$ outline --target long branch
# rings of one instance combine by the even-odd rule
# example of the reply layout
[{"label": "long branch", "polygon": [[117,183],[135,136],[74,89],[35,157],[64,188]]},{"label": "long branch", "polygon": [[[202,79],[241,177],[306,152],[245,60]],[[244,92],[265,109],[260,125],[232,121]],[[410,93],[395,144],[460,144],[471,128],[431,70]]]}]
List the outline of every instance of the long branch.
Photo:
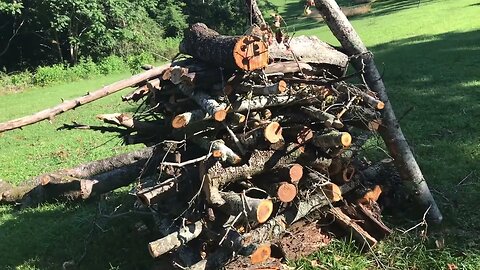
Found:
[{"label": "long branch", "polygon": [[86,95],[72,100],[67,100],[54,107],[46,109],[31,115],[0,123],[0,133],[36,123],[48,119],[52,120],[57,115],[104,97],[130,86],[135,85],[150,78],[158,76],[165,70],[170,67],[170,63],[149,70],[126,79],[113,83]]}]

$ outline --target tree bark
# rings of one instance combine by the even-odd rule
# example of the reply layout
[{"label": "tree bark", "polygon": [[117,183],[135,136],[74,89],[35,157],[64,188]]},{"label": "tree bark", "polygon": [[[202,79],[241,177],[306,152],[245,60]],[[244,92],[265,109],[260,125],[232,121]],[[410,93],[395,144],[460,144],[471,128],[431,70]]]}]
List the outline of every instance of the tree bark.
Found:
[{"label": "tree bark", "polygon": [[382,111],[382,126],[378,129],[393,159],[402,179],[406,181],[420,208],[424,211],[428,210],[427,217],[428,221],[435,223],[440,223],[443,219],[442,215],[428,187],[427,183],[402,131],[399,123],[396,117],[381,76],[374,62],[372,53],[368,51],[360,38],[346,17],[341,11],[337,3],[333,0],[315,0],[315,3],[325,21],[332,32],[340,42],[345,51],[352,57],[352,63],[357,70],[365,70],[364,77],[369,87],[376,93],[384,104],[384,108]]},{"label": "tree bark", "polygon": [[136,75],[127,79],[111,84],[81,97],[71,100],[67,100],[56,106],[36,113],[32,115],[8,121],[0,124],[0,133],[36,123],[48,119],[53,120],[55,116],[67,111],[73,109],[119,91],[127,87],[137,84],[141,82],[160,75],[165,70],[171,65],[166,63],[165,65],[158,67],[152,69]]},{"label": "tree bark", "polygon": [[259,8],[256,0],[245,0],[246,5],[249,10],[250,17],[252,25],[253,24],[255,24],[261,27],[263,27],[267,26],[266,22],[260,9]]},{"label": "tree bark", "polygon": [[58,182],[58,179],[76,178],[81,179],[89,179],[102,180],[111,177],[118,176],[117,170],[119,170],[133,164],[144,164],[153,154],[156,148],[152,147],[148,147],[143,149],[109,158],[86,163],[70,169],[65,169],[52,173],[44,174],[23,182],[21,186],[16,187],[12,186],[7,190],[3,190],[0,196],[0,203],[11,203],[20,202],[25,195],[27,193],[43,183]]},{"label": "tree bark", "polygon": [[343,70],[347,67],[349,61],[347,55],[337,50],[328,44],[320,40],[315,36],[298,36],[300,37],[295,37],[289,40],[287,44],[274,42],[269,47],[269,57],[275,60],[290,61],[294,61],[296,60],[301,62],[319,64],[326,64],[336,66]]},{"label": "tree bark", "polygon": [[203,225],[201,221],[198,221],[194,223],[187,225],[179,230],[168,235],[162,238],[155,241],[149,243],[148,248],[150,253],[152,257],[156,258],[170,251],[180,247],[185,244],[198,237],[203,229]]},{"label": "tree bark", "polygon": [[271,170],[293,163],[303,152],[303,148],[293,144],[291,144],[286,149],[275,151],[270,150],[264,151],[254,151],[251,156],[247,164],[239,166],[223,167],[220,162],[216,162],[210,167],[206,165],[204,173],[204,191],[206,194],[207,200],[210,204],[218,206],[224,205],[225,201],[219,194],[219,189],[229,183],[237,181]]},{"label": "tree bark", "polygon": [[234,36],[224,36],[209,28],[204,23],[196,23],[186,30],[184,37],[180,45],[180,52],[190,55],[207,63],[230,70],[242,69],[247,70],[253,70],[265,67],[268,63],[268,54],[267,45],[259,38],[251,36],[238,37]]}]

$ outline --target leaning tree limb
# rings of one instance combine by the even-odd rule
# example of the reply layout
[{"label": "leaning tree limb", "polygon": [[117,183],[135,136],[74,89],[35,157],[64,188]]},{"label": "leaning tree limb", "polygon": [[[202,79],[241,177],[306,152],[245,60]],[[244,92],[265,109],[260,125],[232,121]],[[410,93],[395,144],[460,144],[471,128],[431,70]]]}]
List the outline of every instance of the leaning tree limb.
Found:
[{"label": "leaning tree limb", "polygon": [[136,75],[127,79],[119,81],[87,94],[81,97],[76,98],[72,100],[66,100],[54,107],[46,109],[31,115],[8,121],[0,124],[0,133],[36,123],[47,119],[52,120],[55,116],[70,110],[104,97],[111,94],[119,91],[125,88],[139,83],[160,75],[164,71],[170,66],[170,64],[166,64]]},{"label": "leaning tree limb", "polygon": [[382,126],[378,129],[393,159],[402,179],[406,181],[417,202],[424,211],[428,209],[427,219],[432,222],[439,223],[444,219],[428,187],[427,183],[402,131],[399,123],[396,117],[381,76],[375,64],[372,53],[370,53],[346,17],[341,11],[337,3],[333,0],[315,0],[315,4],[328,26],[332,32],[340,42],[345,51],[352,57],[352,63],[356,69],[364,71],[364,77],[366,82],[371,89],[378,94],[379,98],[385,105],[382,111]]},{"label": "leaning tree limb", "polygon": [[255,0],[245,0],[245,3],[249,11],[251,19],[251,23],[260,26],[267,26],[267,25],[264,18],[262,13],[257,4],[257,1]]}]

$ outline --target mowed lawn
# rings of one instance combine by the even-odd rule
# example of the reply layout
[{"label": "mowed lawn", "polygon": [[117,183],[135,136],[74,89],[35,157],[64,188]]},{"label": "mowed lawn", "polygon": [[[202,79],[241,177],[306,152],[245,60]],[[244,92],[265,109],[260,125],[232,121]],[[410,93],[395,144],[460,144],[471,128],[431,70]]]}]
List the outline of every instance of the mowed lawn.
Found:
[{"label": "mowed lawn", "polygon": [[[480,126],[478,122],[480,118],[480,3],[474,0],[412,1],[400,1],[386,0],[373,3],[372,12],[350,19],[369,49],[374,52],[377,64],[382,73],[397,115],[401,120],[402,127],[429,184],[445,216],[445,224],[440,228],[427,228],[431,233],[427,239],[419,237],[423,227],[405,234],[398,231],[373,251],[362,255],[353,246],[339,241],[306,259],[292,263],[305,269],[447,269],[449,263],[461,269],[480,269],[480,218],[476,207],[480,197]],[[151,263],[145,244],[146,238],[136,236],[133,224],[142,217],[129,215],[110,220],[102,216],[118,206],[127,208],[132,201],[120,191],[101,204],[88,203],[78,205],[52,204],[19,212],[5,206],[0,208],[0,269],[60,269],[64,261],[81,259],[87,246],[81,265],[82,269],[144,269]],[[120,103],[120,93],[66,113],[56,118],[52,124],[45,122],[18,130],[0,134],[0,178],[16,184],[31,176],[129,150],[116,138],[109,135],[86,131],[56,131],[57,126],[74,121],[89,124],[98,124],[95,114],[132,111],[134,107]],[[53,105],[64,99],[75,97],[114,81],[128,77],[128,73],[91,80],[31,90],[20,93],[0,96],[0,121],[22,116]],[[290,35],[317,35],[323,40],[337,44],[327,27],[314,19],[303,17],[303,1],[291,0],[273,0],[287,23]],[[386,216],[390,226],[405,229],[416,224],[417,220]],[[434,242],[445,241],[444,249],[438,249]],[[320,266],[312,268],[310,260],[315,260]],[[397,213],[407,217],[409,213]]]}]

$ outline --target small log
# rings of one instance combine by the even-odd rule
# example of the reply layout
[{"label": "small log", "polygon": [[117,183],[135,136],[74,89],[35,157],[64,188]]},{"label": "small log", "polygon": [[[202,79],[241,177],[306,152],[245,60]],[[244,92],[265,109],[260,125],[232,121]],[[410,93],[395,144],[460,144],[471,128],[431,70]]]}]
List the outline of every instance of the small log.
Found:
[{"label": "small log", "polygon": [[347,55],[338,51],[328,44],[320,40],[315,36],[300,36],[289,39],[288,44],[274,42],[268,47],[269,55],[272,59],[286,61],[296,61],[319,64],[326,64],[336,66],[342,69],[342,70],[346,68],[349,62]]},{"label": "small log", "polygon": [[124,186],[127,186],[134,182],[140,174],[142,169],[141,163],[135,165],[131,165],[116,169],[111,172],[109,172],[95,176],[94,179],[81,179],[62,175],[55,177],[44,178],[42,182],[37,186],[29,191],[22,197],[21,202],[22,208],[33,207],[45,202],[86,200],[111,191]]},{"label": "small log", "polygon": [[285,95],[279,96],[273,95],[275,96],[256,96],[249,99],[241,99],[233,103],[230,111],[239,112],[247,111],[252,110],[259,110],[268,107],[287,105],[295,103],[302,103],[303,100],[305,104],[309,102],[301,97],[293,96],[289,96]]},{"label": "small log", "polygon": [[303,125],[294,125],[292,126],[283,128],[283,133],[285,137],[293,140],[302,145],[306,143],[312,139],[314,135],[313,131],[308,127]]},{"label": "small log", "polygon": [[284,203],[288,203],[294,200],[297,194],[297,189],[295,185],[287,182],[282,182],[278,183],[275,183],[268,186],[267,191],[269,194],[277,198],[282,202]]},{"label": "small log", "polygon": [[313,70],[312,66],[306,63],[302,62],[288,61],[284,61],[286,62],[278,62],[270,64],[266,67],[264,71],[268,77],[270,74],[285,73],[309,73],[313,71]]},{"label": "small log", "polygon": [[165,131],[165,126],[163,126],[154,122],[140,121],[133,118],[127,114],[121,113],[115,113],[111,114],[100,114],[95,117],[100,120],[106,123],[113,124],[118,126],[125,127],[128,129],[132,129],[144,133],[152,133],[157,132],[161,130]]},{"label": "small log", "polygon": [[264,223],[271,215],[273,211],[273,202],[269,199],[264,199],[252,198],[245,195],[232,192],[221,192],[220,194],[225,203],[221,208],[225,212],[233,216],[235,216],[241,213],[246,213],[246,218],[248,222],[252,221],[256,223]]},{"label": "small log", "polygon": [[251,36],[238,37],[228,36],[224,36],[209,28],[204,23],[197,23],[192,25],[189,29],[185,31],[184,38],[180,45],[180,52],[191,55],[195,58],[211,64],[217,66],[232,70],[238,69],[253,70],[265,67],[268,63],[268,52],[266,43],[257,37]]},{"label": "small log", "polygon": [[246,116],[244,114],[238,113],[232,113],[234,114],[229,114],[228,119],[230,124],[237,125],[244,123],[246,120]]},{"label": "small log", "polygon": [[221,161],[225,161],[233,165],[238,164],[242,161],[241,157],[237,154],[230,148],[226,146],[224,141],[220,139],[218,140],[211,141],[206,137],[197,137],[195,136],[191,138],[193,142],[205,150],[219,153],[218,157],[214,152],[214,157],[219,158]]},{"label": "small log", "polygon": [[141,190],[137,191],[136,195],[144,205],[151,206],[149,205],[155,204],[161,201],[162,199],[171,194],[172,191],[175,191],[175,185],[179,182],[179,178],[172,178],[152,187],[145,188]]},{"label": "small log", "polygon": [[172,127],[176,129],[183,128],[190,124],[190,123],[197,122],[203,120],[205,120],[211,118],[209,114],[202,110],[191,110],[193,111],[183,113],[178,115],[173,118],[172,123]]},{"label": "small log", "polygon": [[72,100],[66,100],[56,106],[36,113],[32,115],[8,121],[0,124],[0,133],[10,130],[33,124],[48,119],[53,120],[55,116],[62,113],[99,99],[128,87],[139,83],[162,74],[166,69],[170,67],[170,63],[162,66],[154,68],[124,80],[119,81],[104,87],[81,97],[76,98]]},{"label": "small log", "polygon": [[302,179],[303,175],[303,166],[297,163],[293,163],[285,166],[279,169],[278,175],[283,180],[289,181],[294,184],[298,184],[298,182]]},{"label": "small log", "polygon": [[170,75],[169,79],[173,84],[177,85],[183,82],[183,81],[182,77],[188,73],[188,68],[180,66],[175,66],[170,68]]},{"label": "small log", "polygon": [[372,202],[376,202],[381,194],[382,192],[382,190],[380,186],[379,185],[375,185],[375,187],[364,194],[363,197],[357,200],[357,203],[362,204],[368,204]]},{"label": "small log", "polygon": [[199,236],[203,229],[203,225],[201,221],[197,221],[197,222],[187,225],[179,230],[168,235],[155,241],[153,241],[148,244],[148,247],[151,257],[156,258],[168,252],[178,248],[196,238]]},{"label": "small log", "polygon": [[205,93],[202,92],[197,90],[194,94],[190,96],[207,114],[212,115],[212,116],[215,120],[220,122],[225,120],[225,119],[227,115],[226,105],[218,103],[217,101]]},{"label": "small log", "polygon": [[312,140],[312,143],[316,146],[321,148],[326,149],[334,147],[347,147],[351,145],[352,139],[351,135],[347,132],[345,132],[331,131],[331,132],[320,134],[317,133]]},{"label": "small log", "polygon": [[337,207],[330,209],[330,213],[335,217],[335,223],[337,223],[345,229],[349,231],[354,239],[356,240],[361,248],[365,248],[370,249],[377,244],[377,240],[373,237],[367,232],[359,225],[342,211],[341,208]]},{"label": "small log", "polygon": [[219,189],[229,183],[245,179],[246,178],[293,163],[303,153],[303,149],[295,144],[291,144],[285,149],[275,151],[271,150],[261,151],[254,151],[249,159],[248,163],[240,166],[225,167],[224,168],[220,162],[216,162],[211,166],[205,164],[203,175],[205,183],[203,185],[207,200],[210,204],[219,206],[224,204],[225,202],[219,194]]},{"label": "small log", "polygon": [[254,94],[255,95],[264,95],[283,94],[287,89],[287,85],[285,81],[281,80],[278,82],[273,84],[262,86],[262,85],[240,84],[233,86],[234,90],[239,93],[246,93],[250,92]]},{"label": "small log", "polygon": [[251,264],[259,264],[264,262],[268,260],[271,256],[271,252],[272,252],[270,244],[261,244],[263,245],[259,245],[255,251],[250,255],[250,258]]},{"label": "small log", "polygon": [[272,144],[276,143],[283,139],[282,134],[282,128],[278,122],[271,122],[266,125],[262,127],[258,127],[244,134],[239,136],[240,142],[247,147],[252,149],[258,147],[261,143],[266,141]]},{"label": "small log", "polygon": [[324,111],[321,110],[313,106],[302,106],[301,108],[302,112],[303,112],[309,116],[320,121],[323,121],[324,125],[328,128],[332,127],[338,129],[343,128],[344,124],[333,115]]}]

